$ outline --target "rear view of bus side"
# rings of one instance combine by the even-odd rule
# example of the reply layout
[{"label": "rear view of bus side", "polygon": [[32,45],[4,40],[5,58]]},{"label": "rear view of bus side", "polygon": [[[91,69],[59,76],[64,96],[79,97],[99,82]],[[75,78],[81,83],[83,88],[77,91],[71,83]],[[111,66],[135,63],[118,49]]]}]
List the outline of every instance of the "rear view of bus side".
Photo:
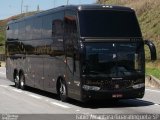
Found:
[{"label": "rear view of bus side", "polygon": [[148,40],[143,40],[141,32],[134,10],[126,7],[97,5],[79,5],[71,6],[63,6],[49,10],[27,17],[9,22],[7,28],[6,53],[6,70],[7,78],[15,83],[16,88],[25,89],[26,86],[37,88],[42,90],[58,94],[62,101],[67,101],[68,98],[72,98],[81,101],[86,101],[91,99],[95,100],[114,99],[119,99],[142,98],[145,90],[145,61],[144,46],[145,44],[149,46],[151,53],[151,60],[156,60],[156,50],[154,44]]}]

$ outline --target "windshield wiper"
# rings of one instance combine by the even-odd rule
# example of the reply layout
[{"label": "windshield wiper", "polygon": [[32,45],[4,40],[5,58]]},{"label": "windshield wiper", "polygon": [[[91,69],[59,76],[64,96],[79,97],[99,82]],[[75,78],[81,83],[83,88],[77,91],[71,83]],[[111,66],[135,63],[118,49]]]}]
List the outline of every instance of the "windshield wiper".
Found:
[{"label": "windshield wiper", "polygon": [[102,74],[100,72],[94,71],[90,71],[91,74]]}]

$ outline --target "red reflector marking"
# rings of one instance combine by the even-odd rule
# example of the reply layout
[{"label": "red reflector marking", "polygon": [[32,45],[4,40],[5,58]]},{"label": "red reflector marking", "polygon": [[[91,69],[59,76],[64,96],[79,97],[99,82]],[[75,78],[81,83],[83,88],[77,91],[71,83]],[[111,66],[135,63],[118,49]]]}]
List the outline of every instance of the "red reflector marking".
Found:
[{"label": "red reflector marking", "polygon": [[121,94],[114,94],[113,93],[112,98],[122,98],[124,96]]}]

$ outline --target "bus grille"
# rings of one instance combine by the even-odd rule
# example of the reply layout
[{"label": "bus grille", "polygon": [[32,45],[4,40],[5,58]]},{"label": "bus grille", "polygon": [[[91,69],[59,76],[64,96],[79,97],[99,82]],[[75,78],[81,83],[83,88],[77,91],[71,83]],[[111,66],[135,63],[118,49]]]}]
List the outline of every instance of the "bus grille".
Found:
[{"label": "bus grille", "polygon": [[124,89],[128,88],[132,86],[134,82],[130,80],[119,80],[117,81],[113,80],[115,81],[111,80],[113,81],[107,82],[107,84],[103,85],[103,90],[113,90]]}]

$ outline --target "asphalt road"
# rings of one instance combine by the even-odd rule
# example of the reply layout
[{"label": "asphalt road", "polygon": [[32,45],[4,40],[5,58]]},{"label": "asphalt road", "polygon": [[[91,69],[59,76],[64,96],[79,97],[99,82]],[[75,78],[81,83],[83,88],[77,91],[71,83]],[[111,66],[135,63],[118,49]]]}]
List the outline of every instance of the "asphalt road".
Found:
[{"label": "asphalt road", "polygon": [[[19,120],[23,119],[24,120],[28,120],[32,119],[35,120],[44,119],[50,120],[50,119],[54,120],[63,119],[91,119],[89,115],[94,115],[101,114],[106,115],[113,114],[111,115],[125,114],[129,114],[133,115],[138,114],[150,115],[154,119],[160,119],[160,90],[150,89],[151,88],[146,88],[146,92],[144,97],[143,99],[139,99],[121,100],[118,102],[111,102],[107,101],[101,102],[83,103],[73,100],[71,100],[67,103],[61,102],[56,95],[52,94],[46,92],[31,88],[26,89],[28,90],[23,91],[14,87],[14,83],[6,79],[5,74],[5,68],[1,66],[0,71],[0,120],[5,120],[6,117],[12,117]],[[91,116],[96,119],[101,119],[99,116],[99,118],[94,116]]]}]

